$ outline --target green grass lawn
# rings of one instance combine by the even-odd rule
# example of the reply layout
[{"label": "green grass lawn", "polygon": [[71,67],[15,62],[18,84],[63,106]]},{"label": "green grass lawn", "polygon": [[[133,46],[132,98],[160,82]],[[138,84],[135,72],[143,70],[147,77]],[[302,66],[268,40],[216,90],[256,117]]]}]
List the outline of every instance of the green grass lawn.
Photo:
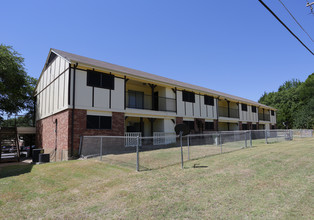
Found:
[{"label": "green grass lawn", "polygon": [[[143,172],[137,172],[132,168],[110,164],[105,161],[101,162],[96,160],[82,160],[36,165],[20,165],[0,167],[0,219],[96,219],[245,219],[313,219],[314,201],[313,197],[314,187],[314,138],[307,138],[255,147],[220,155],[216,155],[185,163],[185,169],[182,171],[179,164],[160,169]],[[192,168],[195,163],[204,168]]]}]

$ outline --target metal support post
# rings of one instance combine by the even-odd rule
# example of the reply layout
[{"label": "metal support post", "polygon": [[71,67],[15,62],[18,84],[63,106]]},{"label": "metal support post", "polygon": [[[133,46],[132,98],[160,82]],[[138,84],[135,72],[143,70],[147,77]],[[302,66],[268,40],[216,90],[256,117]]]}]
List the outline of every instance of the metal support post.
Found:
[{"label": "metal support post", "polygon": [[188,150],[188,160],[190,160],[190,145],[189,136],[187,136],[187,140]]},{"label": "metal support post", "polygon": [[250,129],[250,147],[252,147],[252,131]]},{"label": "metal support post", "polygon": [[247,132],[245,132],[245,148],[247,148]]},{"label": "metal support post", "polygon": [[136,160],[136,171],[139,172],[139,136],[137,136],[136,152],[137,159]]},{"label": "metal support post", "polygon": [[267,137],[267,130],[265,128],[265,144],[268,144]]},{"label": "metal support post", "polygon": [[221,155],[223,153],[222,146],[221,134],[219,134],[219,142],[221,149]]},{"label": "metal support post", "polygon": [[100,160],[102,160],[102,154],[103,156],[102,147],[103,149],[102,137],[100,139]]},{"label": "metal support post", "polygon": [[180,131],[180,139],[181,153],[181,167],[183,170],[183,153],[182,140],[182,131]]}]

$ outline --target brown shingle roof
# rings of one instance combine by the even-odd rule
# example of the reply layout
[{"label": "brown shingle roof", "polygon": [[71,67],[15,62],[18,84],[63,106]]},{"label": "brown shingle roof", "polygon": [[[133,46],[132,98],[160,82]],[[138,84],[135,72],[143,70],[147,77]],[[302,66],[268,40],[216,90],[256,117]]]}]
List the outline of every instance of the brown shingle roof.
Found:
[{"label": "brown shingle roof", "polygon": [[120,73],[149,80],[157,81],[158,82],[169,85],[173,85],[175,87],[181,87],[184,89],[197,91],[228,99],[235,100],[239,102],[259,106],[273,110],[277,110],[276,109],[259,103],[254,101],[236,96],[213,90],[207,88],[186,83],[175,80],[149,73],[129,68],[98,60],[78,55],[59,50],[55,49],[51,49],[52,51],[66,59],[72,63],[79,63],[91,66],[98,68],[109,70]]}]

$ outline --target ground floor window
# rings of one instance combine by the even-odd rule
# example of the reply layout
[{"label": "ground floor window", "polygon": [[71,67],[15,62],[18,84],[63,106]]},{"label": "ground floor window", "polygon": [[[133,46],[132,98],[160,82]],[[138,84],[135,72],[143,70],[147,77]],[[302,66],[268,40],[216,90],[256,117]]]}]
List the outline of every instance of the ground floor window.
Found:
[{"label": "ground floor window", "polygon": [[183,123],[187,125],[190,130],[194,130],[194,121],[183,121]]},{"label": "ground floor window", "polygon": [[242,130],[248,130],[248,125],[246,124],[242,124]]},{"label": "ground floor window", "polygon": [[87,129],[111,129],[112,125],[112,117],[108,116],[101,116],[87,115]]},{"label": "ground floor window", "polygon": [[214,130],[214,122],[205,122],[205,130],[210,131],[210,130]]}]

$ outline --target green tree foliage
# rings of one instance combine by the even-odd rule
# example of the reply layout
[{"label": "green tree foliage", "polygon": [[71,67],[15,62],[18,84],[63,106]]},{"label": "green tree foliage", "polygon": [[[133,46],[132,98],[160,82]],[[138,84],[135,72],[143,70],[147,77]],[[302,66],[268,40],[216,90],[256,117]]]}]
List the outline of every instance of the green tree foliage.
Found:
[{"label": "green tree foliage", "polygon": [[268,105],[274,107],[278,109],[277,114],[277,128],[314,128],[314,73],[309,76],[305,82],[301,82],[297,79],[293,79],[284,83],[284,84],[279,87],[277,92],[264,93],[259,100],[260,103]]},{"label": "green tree foliage", "polygon": [[19,55],[12,47],[1,44],[0,47],[0,121],[5,113],[9,115],[14,114],[23,111],[27,111],[31,114],[34,107],[33,91],[37,80],[27,75],[24,66],[24,58]]}]

